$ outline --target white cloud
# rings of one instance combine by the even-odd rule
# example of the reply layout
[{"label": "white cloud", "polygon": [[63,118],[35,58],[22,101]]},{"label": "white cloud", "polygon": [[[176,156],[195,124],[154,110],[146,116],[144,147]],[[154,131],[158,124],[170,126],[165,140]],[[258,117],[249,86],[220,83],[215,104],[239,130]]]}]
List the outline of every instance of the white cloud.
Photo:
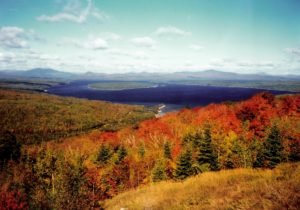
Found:
[{"label": "white cloud", "polygon": [[166,35],[170,35],[185,36],[191,35],[191,33],[187,31],[185,31],[176,27],[172,26],[163,26],[165,27],[161,27],[157,28],[155,32],[153,33],[160,36]]},{"label": "white cloud", "polygon": [[114,41],[122,39],[122,37],[118,34],[111,32],[107,32],[102,35],[106,38],[104,39],[110,40],[114,40]]},{"label": "white cloud", "polygon": [[80,48],[96,50],[103,50],[108,49],[108,45],[107,41],[101,38],[97,37],[95,38],[89,38],[86,40],[82,40],[71,38],[66,38],[58,45],[62,46],[65,44],[70,44]]},{"label": "white cloud", "polygon": [[201,51],[205,48],[203,46],[195,44],[192,44],[188,47],[191,49],[195,51]]},{"label": "white cloud", "polygon": [[148,57],[148,55],[143,51],[137,51],[131,52],[127,50],[126,51],[124,50],[119,49],[115,48],[113,49],[109,49],[107,52],[113,55],[119,56],[123,56],[130,57],[136,59],[147,59]]},{"label": "white cloud", "polygon": [[286,52],[290,54],[291,55],[296,56],[300,56],[300,46],[299,48],[295,47],[293,48],[286,48],[285,51]]},{"label": "white cloud", "polygon": [[65,7],[62,12],[56,14],[51,16],[46,15],[42,15],[38,17],[37,18],[38,21],[55,22],[59,22],[68,21],[78,23],[84,23],[89,17],[93,17],[94,18],[102,21],[108,19],[108,16],[92,5],[92,0],[87,0],[87,4],[86,8],[79,8],[79,4],[78,1],[70,1]]},{"label": "white cloud", "polygon": [[108,47],[108,45],[106,41],[100,38],[95,38],[97,39],[81,42],[83,41],[77,40],[73,40],[73,44],[78,47],[88,49],[96,50],[100,50],[107,49]]},{"label": "white cloud", "polygon": [[27,38],[25,31],[21,28],[17,27],[2,27],[0,30],[0,46],[8,48],[24,48],[28,47],[28,44],[26,40]]},{"label": "white cloud", "polygon": [[153,39],[149,37],[138,37],[134,38],[130,41],[134,44],[139,47],[143,47],[150,48],[154,49],[155,47],[156,41]]},{"label": "white cloud", "polygon": [[15,58],[15,54],[13,53],[1,53],[0,51],[0,60],[1,64],[2,62],[6,63],[10,62]]}]

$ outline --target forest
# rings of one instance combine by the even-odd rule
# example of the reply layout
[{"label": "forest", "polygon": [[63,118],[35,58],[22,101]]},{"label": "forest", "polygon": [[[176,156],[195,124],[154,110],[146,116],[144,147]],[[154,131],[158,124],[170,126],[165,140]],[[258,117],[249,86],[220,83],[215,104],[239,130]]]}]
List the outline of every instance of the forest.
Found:
[{"label": "forest", "polygon": [[[154,118],[150,111],[140,107],[124,106],[84,100],[15,92],[1,91],[0,97],[1,107],[1,126],[0,153],[1,157],[0,190],[0,209],[105,209],[110,199],[126,191],[153,185],[158,182],[180,183],[195,176],[222,173],[227,171],[256,169],[258,174],[270,168],[276,172],[278,165],[300,161],[300,96],[296,94],[276,96],[266,92],[260,93],[245,101],[209,105],[204,107],[188,108],[166,114],[158,118]],[[113,129],[100,129],[96,116],[103,116],[106,121],[114,120],[127,122]],[[297,208],[299,197],[299,183],[295,182],[293,186],[294,192],[290,209]],[[289,180],[286,172],[282,178],[272,179],[275,184],[279,180]],[[67,134],[78,129],[87,130],[73,135]],[[129,113],[143,112],[142,117],[128,114]],[[228,175],[226,179],[235,183],[233,176]],[[243,179],[253,179],[247,173]],[[277,207],[283,208],[284,202]],[[55,134],[63,131],[64,135]],[[258,182],[253,185],[260,186]]]}]

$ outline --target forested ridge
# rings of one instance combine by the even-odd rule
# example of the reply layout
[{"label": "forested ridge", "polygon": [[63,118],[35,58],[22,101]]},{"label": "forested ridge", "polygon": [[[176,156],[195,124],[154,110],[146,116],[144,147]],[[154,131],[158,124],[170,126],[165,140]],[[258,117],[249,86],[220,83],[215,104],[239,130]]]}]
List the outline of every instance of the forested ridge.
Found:
[{"label": "forested ridge", "polygon": [[[20,146],[18,136],[12,132],[2,135],[0,152],[6,155],[7,159],[1,162],[2,171],[0,176],[1,194],[0,204],[3,208],[22,209],[100,209],[105,207],[104,201],[122,192],[152,183],[167,180],[180,181],[193,176],[211,171],[240,168],[274,168],[280,163],[300,161],[300,95],[288,95],[275,97],[268,93],[261,93],[248,100],[234,103],[212,104],[207,106],[184,110],[167,114],[159,118],[145,120],[133,126],[128,126],[116,131],[103,131],[96,129],[88,133],[63,139],[59,142],[55,141],[48,141],[41,144]],[[299,183],[295,183],[294,188],[299,189]],[[15,98],[15,104],[21,99]],[[9,145],[2,142],[11,142]],[[60,118],[64,117],[63,111]]]},{"label": "forested ridge", "polygon": [[113,104],[108,102],[79,99],[68,97],[61,97],[44,94],[10,91],[0,89],[0,134],[9,132],[16,136],[19,142],[23,144],[35,144],[50,140],[63,138],[74,135],[85,133],[93,129],[108,130],[115,130],[137,123],[142,120],[153,118],[155,113],[155,108],[146,108],[142,106],[133,106],[117,104]]}]

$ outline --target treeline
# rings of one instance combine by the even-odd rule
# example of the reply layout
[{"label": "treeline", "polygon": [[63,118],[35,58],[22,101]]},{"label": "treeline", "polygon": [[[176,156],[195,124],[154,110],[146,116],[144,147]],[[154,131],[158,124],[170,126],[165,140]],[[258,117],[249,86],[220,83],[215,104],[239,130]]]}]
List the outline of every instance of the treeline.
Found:
[{"label": "treeline", "polygon": [[136,126],[124,128],[116,132],[103,132],[95,131],[83,137],[73,137],[60,142],[48,142],[41,145],[34,145],[25,147],[21,150],[13,136],[6,137],[11,143],[4,148],[9,148],[10,153],[6,153],[6,161],[2,163],[2,171],[0,179],[1,190],[3,194],[0,200],[2,206],[21,205],[31,209],[86,209],[101,208],[105,199],[111,198],[123,191],[163,180],[182,180],[188,177],[207,171],[216,171],[224,169],[261,167],[266,168],[273,168],[280,163],[300,160],[300,95],[275,97],[268,93],[261,93],[246,101],[236,103],[214,104],[202,108],[186,109],[173,113],[168,114],[160,118],[143,121]]},{"label": "treeline", "polygon": [[19,92],[0,90],[0,134],[9,133],[13,134],[21,144],[33,144],[66,137],[88,132],[93,129],[108,130],[116,130],[139,122],[146,119],[154,118],[155,110],[148,109],[142,106],[134,106],[115,104],[104,102],[54,96],[43,94]]}]

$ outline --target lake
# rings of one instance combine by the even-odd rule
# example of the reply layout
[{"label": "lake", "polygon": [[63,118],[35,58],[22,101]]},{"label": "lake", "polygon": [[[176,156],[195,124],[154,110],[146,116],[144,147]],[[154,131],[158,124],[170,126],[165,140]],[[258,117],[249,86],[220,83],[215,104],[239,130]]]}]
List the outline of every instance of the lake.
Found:
[{"label": "lake", "polygon": [[[63,96],[70,96],[79,98],[83,98],[95,100],[103,100],[117,103],[132,104],[136,104],[149,106],[161,104],[165,104],[166,105],[162,112],[167,112],[180,109],[181,108],[187,106],[191,107],[207,105],[211,103],[220,103],[226,101],[238,101],[250,98],[252,96],[258,93],[266,90],[260,89],[248,88],[226,87],[205,86],[191,85],[159,85],[156,87],[119,90],[99,90],[88,87],[88,85],[96,81],[74,81],[65,85],[51,87],[47,91],[48,93]],[[286,91],[267,90],[276,95],[280,94],[291,93]],[[102,81],[97,81],[98,83]]]}]

